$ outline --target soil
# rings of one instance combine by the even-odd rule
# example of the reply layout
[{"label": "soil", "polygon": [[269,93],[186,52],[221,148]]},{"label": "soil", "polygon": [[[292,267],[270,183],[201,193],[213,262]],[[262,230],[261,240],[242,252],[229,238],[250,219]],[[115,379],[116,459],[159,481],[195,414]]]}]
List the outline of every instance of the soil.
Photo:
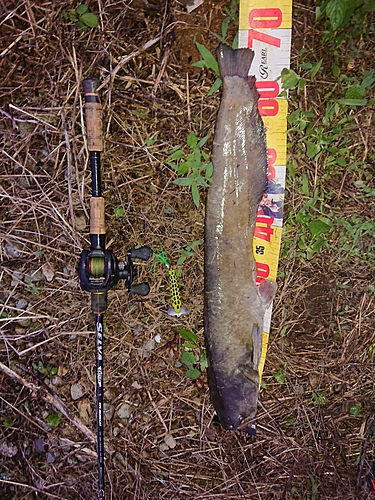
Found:
[{"label": "soil", "polygon": [[[99,27],[83,30],[62,14],[78,6],[65,1],[6,0],[1,4],[0,183],[0,279],[1,334],[0,339],[0,498],[5,500],[58,499],[96,499],[97,487],[95,392],[95,334],[89,294],[79,288],[77,270],[80,252],[89,246],[89,205],[91,178],[85,137],[82,86],[83,77],[97,77],[102,83],[104,150],[101,157],[103,192],[106,203],[107,245],[121,261],[138,244],[164,250],[173,266],[182,255],[181,249],[199,241],[180,268],[181,294],[190,314],[170,318],[167,267],[137,262],[138,281],[148,281],[152,289],[148,297],[129,296],[123,281],[109,292],[105,324],[105,395],[106,498],[117,499],[361,499],[370,498],[365,478],[371,471],[374,453],[374,263],[370,261],[337,261],[334,242],[311,260],[298,259],[293,252],[282,252],[268,353],[260,399],[256,437],[228,431],[215,424],[205,373],[194,380],[186,377],[180,361],[184,340],[175,328],[185,328],[197,334],[198,352],[203,353],[203,242],[205,189],[201,189],[200,207],[195,208],[189,189],[172,183],[177,174],[165,161],[175,146],[186,147],[186,135],[193,130],[199,138],[210,135],[204,151],[210,152],[220,93],[206,96],[216,76],[211,72],[191,65],[200,59],[194,40],[214,51],[230,1],[206,1],[189,15],[183,1],[135,0],[90,2],[89,7],[99,18]],[[291,66],[295,68],[303,48],[329,61],[321,27],[314,25],[314,3],[295,4]],[[357,199],[350,173],[328,179],[325,187],[333,192],[341,185],[341,196],[331,197],[331,206],[345,214],[375,215],[373,198]],[[358,127],[366,141],[368,167],[374,175],[372,117],[358,110]],[[362,70],[373,68],[373,42],[358,40],[359,65]],[[310,103],[318,108],[323,81],[315,83],[290,108]],[[292,179],[287,184],[286,213],[300,209],[302,197]],[[306,157],[296,159],[312,181],[317,167]],[[286,227],[287,240],[299,241],[296,229]],[[349,47],[344,48],[341,64],[346,66]],[[236,28],[231,22],[228,37],[233,37]],[[370,239],[360,241],[364,249]]]}]

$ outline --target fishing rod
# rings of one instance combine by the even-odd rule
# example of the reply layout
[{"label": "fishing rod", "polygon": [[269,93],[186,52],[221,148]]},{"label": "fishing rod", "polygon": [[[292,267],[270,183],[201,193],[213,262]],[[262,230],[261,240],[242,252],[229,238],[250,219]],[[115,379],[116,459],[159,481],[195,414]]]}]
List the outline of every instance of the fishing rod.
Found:
[{"label": "fishing rod", "polygon": [[97,433],[98,479],[98,499],[103,500],[105,496],[104,487],[104,435],[103,420],[104,416],[103,407],[103,377],[104,371],[103,348],[104,314],[107,309],[107,292],[122,279],[130,293],[145,296],[151,291],[148,283],[132,284],[137,273],[133,263],[133,259],[148,260],[152,257],[152,249],[147,246],[129,250],[124,261],[118,261],[112,251],[105,249],[106,230],[105,221],[105,202],[102,196],[100,154],[103,149],[102,130],[102,109],[98,92],[99,81],[95,79],[85,79],[83,83],[85,106],[87,145],[89,151],[92,181],[92,196],[90,200],[90,237],[91,245],[90,250],[84,250],[81,254],[79,261],[79,281],[82,289],[91,293],[91,306],[95,321],[97,350],[96,369]]}]

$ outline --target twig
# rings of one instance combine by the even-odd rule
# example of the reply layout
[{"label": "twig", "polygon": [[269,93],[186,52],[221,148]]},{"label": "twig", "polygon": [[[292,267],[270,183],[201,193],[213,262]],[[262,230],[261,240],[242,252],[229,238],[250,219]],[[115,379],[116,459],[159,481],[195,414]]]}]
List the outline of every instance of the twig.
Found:
[{"label": "twig", "polygon": [[161,34],[145,43],[142,47],[134,51],[130,54],[121,59],[120,61],[113,70],[104,80],[97,90],[99,91],[110,82],[113,82],[117,73],[125,64],[145,51],[157,43],[168,33],[173,29],[175,25],[180,23],[175,22],[170,24]]},{"label": "twig", "polygon": [[366,455],[367,449],[369,443],[375,416],[375,414],[373,411],[369,416],[367,420],[365,429],[364,434],[364,440],[362,448],[359,466],[357,475],[355,491],[356,497],[359,498],[360,492],[361,480],[362,472]]},{"label": "twig", "polygon": [[59,131],[58,128],[57,128],[48,122],[20,108],[10,103],[9,104],[9,108],[13,109],[17,111],[33,118],[38,122],[41,123],[55,131]]},{"label": "twig", "polygon": [[14,381],[22,385],[27,388],[33,392],[38,394],[44,401],[52,405],[59,411],[81,432],[88,438],[91,442],[96,443],[96,437],[93,432],[84,425],[79,419],[72,416],[69,411],[65,404],[57,397],[49,387],[45,394],[41,394],[42,389],[31,382],[26,380],[4,364],[0,362],[0,369],[3,373]]}]

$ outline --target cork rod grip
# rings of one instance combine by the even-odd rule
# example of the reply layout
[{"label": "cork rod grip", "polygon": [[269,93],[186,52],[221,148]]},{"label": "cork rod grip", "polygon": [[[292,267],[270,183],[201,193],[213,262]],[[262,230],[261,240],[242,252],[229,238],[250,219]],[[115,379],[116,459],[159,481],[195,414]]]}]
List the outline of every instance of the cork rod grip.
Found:
[{"label": "cork rod grip", "polygon": [[96,79],[85,79],[83,82],[85,105],[86,129],[88,149],[90,151],[103,151],[102,128],[102,108],[97,90],[100,82]]},{"label": "cork rod grip", "polygon": [[90,234],[106,234],[105,217],[105,205],[103,197],[92,197],[90,200]]}]

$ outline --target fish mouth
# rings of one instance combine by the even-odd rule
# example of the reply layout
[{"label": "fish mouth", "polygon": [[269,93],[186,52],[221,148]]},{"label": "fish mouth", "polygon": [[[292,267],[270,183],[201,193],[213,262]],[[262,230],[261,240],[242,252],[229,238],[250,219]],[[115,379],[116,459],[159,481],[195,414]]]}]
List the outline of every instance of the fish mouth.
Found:
[{"label": "fish mouth", "polygon": [[[229,430],[239,430],[250,434],[254,434],[255,428],[255,417],[256,417],[259,388],[258,378],[252,373],[252,377],[245,377],[241,370],[237,370],[237,373],[228,378],[224,377],[218,377],[209,367],[208,374],[208,379],[211,391],[211,398],[218,420],[223,427]],[[250,375],[248,368],[245,372]]]}]

